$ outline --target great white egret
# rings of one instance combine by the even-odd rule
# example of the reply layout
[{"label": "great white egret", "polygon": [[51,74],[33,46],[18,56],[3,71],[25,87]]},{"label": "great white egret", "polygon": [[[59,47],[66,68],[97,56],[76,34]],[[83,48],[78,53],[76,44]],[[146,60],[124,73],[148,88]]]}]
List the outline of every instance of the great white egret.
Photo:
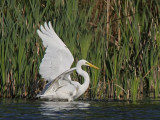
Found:
[{"label": "great white egret", "polygon": [[[71,53],[67,47],[63,42],[57,35],[53,29],[50,21],[47,25],[46,21],[43,27],[41,24],[40,30],[37,30],[38,36],[42,39],[44,47],[46,48],[45,54],[40,65],[39,71],[41,75],[45,80],[49,81],[46,85],[42,92],[37,96],[41,98],[56,99],[66,99],[69,101],[73,101],[73,100],[78,98],[79,97],[87,90],[89,86],[90,80],[88,73],[81,68],[82,65],[89,66],[98,69],[100,69],[85,60],[79,60],[76,66],[76,67],[70,69],[71,66],[74,60],[74,59]],[[79,82],[73,81],[71,80],[70,75],[74,70],[80,75],[84,77],[84,82],[85,83],[81,84]]]}]

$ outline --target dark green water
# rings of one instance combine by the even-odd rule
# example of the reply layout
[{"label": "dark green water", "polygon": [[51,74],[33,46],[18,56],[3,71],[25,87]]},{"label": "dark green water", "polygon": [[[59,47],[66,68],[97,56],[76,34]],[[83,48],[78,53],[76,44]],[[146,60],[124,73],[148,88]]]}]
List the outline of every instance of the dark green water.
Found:
[{"label": "dark green water", "polygon": [[95,119],[122,120],[123,120],[144,119],[146,120],[153,119],[160,119],[160,101],[158,100],[149,100],[141,101],[137,103],[134,103],[122,101],[78,101],[69,103],[67,102],[54,102],[50,101],[30,100],[15,100],[1,99],[0,102],[0,119],[26,119],[24,120],[41,119],[45,120],[52,119],[57,119],[61,120],[74,119],[72,120],[81,119],[92,119],[97,120]]}]

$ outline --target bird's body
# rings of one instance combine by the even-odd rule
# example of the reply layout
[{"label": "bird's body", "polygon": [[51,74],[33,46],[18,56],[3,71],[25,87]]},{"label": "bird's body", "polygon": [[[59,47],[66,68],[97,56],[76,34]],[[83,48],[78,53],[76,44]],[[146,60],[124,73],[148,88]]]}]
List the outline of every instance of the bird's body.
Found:
[{"label": "bird's body", "polygon": [[[48,26],[46,23],[44,24],[45,28],[42,26],[41,27],[41,31],[37,30],[38,34],[42,40],[43,42],[44,47],[46,47],[46,54],[45,54],[41,64],[40,65],[40,73],[44,79],[49,81],[49,82],[45,87],[42,92],[37,96],[41,98],[56,99],[65,99],[69,101],[73,101],[73,100],[78,98],[79,97],[88,89],[90,81],[88,73],[86,71],[82,70],[81,66],[84,65],[92,67],[98,69],[97,67],[91,64],[85,60],[81,60],[77,63],[76,67],[70,69],[71,65],[72,64],[74,60],[72,55],[68,48],[66,46],[56,34],[53,29],[50,22],[49,22]],[[72,81],[70,77],[70,75],[74,70],[80,75],[84,77],[84,83],[82,84],[76,81]]]}]

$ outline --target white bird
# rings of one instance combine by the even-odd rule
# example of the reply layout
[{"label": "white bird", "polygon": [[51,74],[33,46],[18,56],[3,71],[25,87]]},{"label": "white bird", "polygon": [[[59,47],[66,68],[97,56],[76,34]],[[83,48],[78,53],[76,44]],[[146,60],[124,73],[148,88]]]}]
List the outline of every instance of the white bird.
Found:
[{"label": "white bird", "polygon": [[[47,98],[51,100],[54,99],[61,99],[65,100],[72,101],[76,99],[82,95],[88,88],[89,87],[90,79],[88,73],[81,68],[82,65],[89,66],[98,69],[100,69],[85,60],[79,60],[76,66],[76,67],[70,69],[71,66],[74,60],[74,59],[70,51],[60,38],[59,38],[55,32],[52,27],[51,22],[47,23],[45,22],[43,27],[41,24],[40,30],[37,30],[38,36],[42,39],[44,47],[46,48],[45,54],[40,65],[39,71],[42,77],[43,78],[48,81],[48,82],[45,87],[42,91],[37,97],[43,98]],[[70,74],[75,70],[80,75],[84,77],[84,83],[82,84],[76,81],[72,81],[70,77]]]}]

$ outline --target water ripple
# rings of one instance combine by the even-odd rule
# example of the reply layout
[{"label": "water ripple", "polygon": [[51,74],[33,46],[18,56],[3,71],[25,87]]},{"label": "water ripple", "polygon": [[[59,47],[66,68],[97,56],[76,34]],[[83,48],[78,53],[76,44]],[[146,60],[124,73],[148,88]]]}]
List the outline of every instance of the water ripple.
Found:
[{"label": "water ripple", "polygon": [[160,119],[160,101],[156,101],[142,102],[134,104],[129,102],[130,103],[123,101],[124,102],[114,101],[110,101],[112,102],[106,101],[87,101],[63,102],[44,101],[34,100],[35,101],[27,100],[10,100],[2,99],[4,100],[0,100],[0,119],[25,119],[23,120],[41,119],[45,120],[52,119],[66,119],[64,120],[71,119],[77,120],[80,119],[90,119],[94,120],[99,119],[120,120],[142,119]]}]

